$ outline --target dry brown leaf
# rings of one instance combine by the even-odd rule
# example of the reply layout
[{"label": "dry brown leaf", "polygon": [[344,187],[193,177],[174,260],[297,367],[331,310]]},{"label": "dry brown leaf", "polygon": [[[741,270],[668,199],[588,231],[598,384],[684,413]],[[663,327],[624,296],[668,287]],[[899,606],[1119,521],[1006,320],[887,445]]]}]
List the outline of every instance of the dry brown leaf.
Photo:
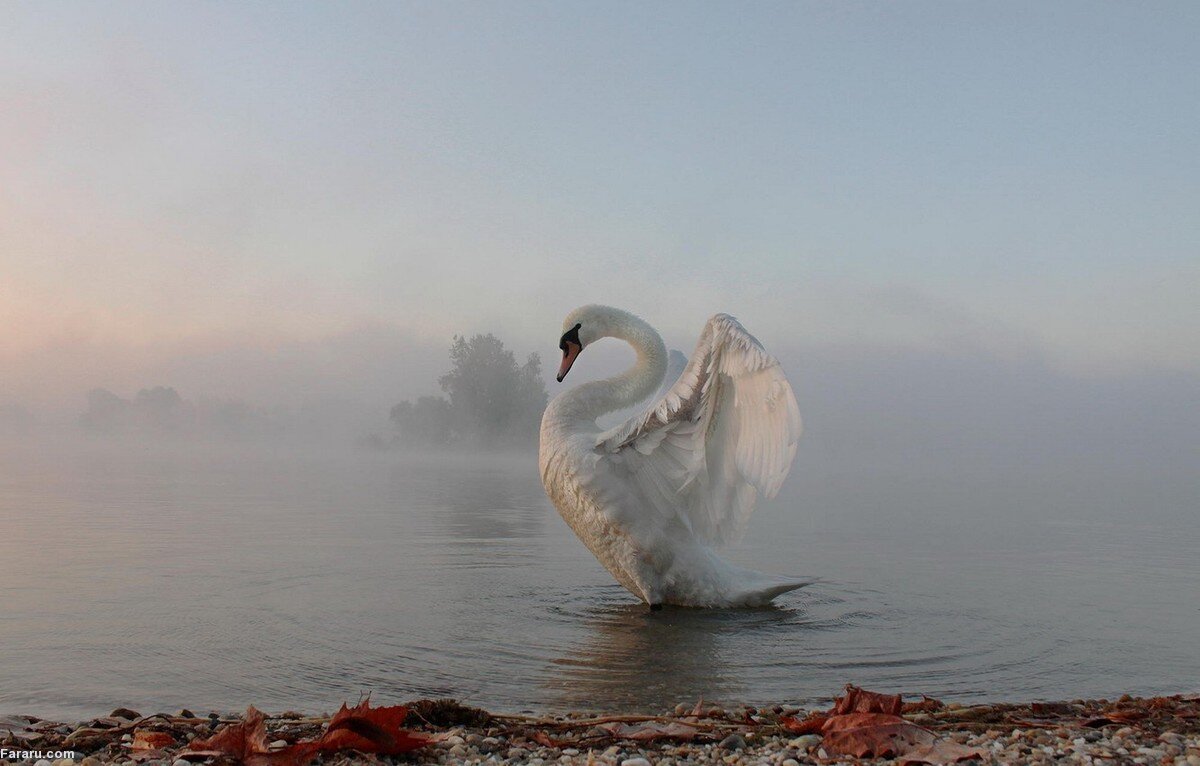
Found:
[{"label": "dry brown leaf", "polygon": [[214,751],[246,766],[306,766],[315,756],[318,750],[316,742],[304,742],[276,751],[271,751],[267,743],[264,713],[250,706],[241,722],[224,727],[209,738],[195,740],[189,744],[188,750],[193,752]]},{"label": "dry brown leaf", "polygon": [[847,684],[845,696],[837,699],[833,712],[834,715],[843,715],[851,713],[881,713],[895,715],[901,715],[903,705],[900,694],[885,695],[865,690],[852,684]]},{"label": "dry brown leaf", "polygon": [[931,744],[919,746],[911,750],[898,759],[899,766],[908,766],[918,764],[931,764],[935,766],[943,766],[947,764],[952,764],[969,759],[984,759],[987,752],[979,748],[969,747],[950,740],[940,740]]},{"label": "dry brown leaf", "polygon": [[390,755],[400,754],[421,748],[431,741],[430,737],[402,728],[408,712],[405,706],[371,708],[369,700],[365,700],[354,708],[349,708],[344,704],[333,717],[326,732],[316,743],[322,752],[350,749],[366,752]]},{"label": "dry brown leaf", "polygon": [[952,763],[967,757],[975,757],[979,751],[939,739],[933,731],[901,718],[901,712],[932,711],[944,707],[940,701],[926,697],[921,702],[904,705],[900,695],[884,695],[847,684],[845,696],[836,699],[832,709],[825,712],[812,712],[802,721],[792,717],[781,717],[780,722],[790,732],[822,735],[822,746],[830,756],[875,757],[898,757],[910,763]]},{"label": "dry brown leaf", "polygon": [[780,724],[789,731],[799,734],[811,734],[820,733],[824,725],[829,718],[827,713],[812,712],[805,719],[798,719],[792,716],[784,716],[780,718]]},{"label": "dry brown leaf", "polygon": [[134,750],[153,750],[165,748],[175,744],[176,742],[173,736],[166,732],[138,730],[134,732],[131,748]]},{"label": "dry brown leaf", "polygon": [[937,735],[896,715],[881,713],[850,713],[830,717],[824,726],[822,746],[831,755],[850,755],[856,757],[893,757],[905,754],[917,747],[934,743]]}]

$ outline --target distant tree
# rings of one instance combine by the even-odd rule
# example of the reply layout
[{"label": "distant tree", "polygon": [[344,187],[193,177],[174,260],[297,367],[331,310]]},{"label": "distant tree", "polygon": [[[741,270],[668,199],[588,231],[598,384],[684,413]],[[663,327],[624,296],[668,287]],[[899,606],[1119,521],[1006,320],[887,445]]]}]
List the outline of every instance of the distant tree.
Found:
[{"label": "distant tree", "polygon": [[541,376],[540,357],[532,353],[524,365],[518,366],[513,353],[505,349],[503,343],[492,334],[471,336],[470,340],[457,335],[449,351],[453,368],[439,379],[439,386],[449,395],[452,417],[457,427],[476,447],[521,446],[537,433],[538,423],[548,397]]},{"label": "distant tree", "polygon": [[281,420],[262,408],[237,399],[201,398],[195,403],[195,417],[197,428],[205,434],[219,438],[241,441],[277,436],[282,432]]},{"label": "distant tree", "polygon": [[103,388],[94,388],[87,393],[87,408],[80,418],[80,423],[85,429],[98,432],[109,432],[126,428],[130,425],[132,403]]},{"label": "distant tree", "polygon": [[133,401],[133,406],[142,427],[148,430],[177,432],[189,429],[194,423],[194,407],[185,401],[173,387],[156,386],[138,391]]},{"label": "distant tree", "polygon": [[390,419],[397,431],[401,442],[411,446],[447,447],[453,440],[453,424],[450,409],[450,404],[445,398],[437,396],[425,396],[417,399],[416,403],[405,400],[394,406],[390,413]]},{"label": "distant tree", "polygon": [[416,402],[404,401],[392,408],[390,418],[398,433],[397,443],[410,446],[446,446],[457,445],[486,448],[531,446],[536,443],[540,419],[548,398],[542,376],[540,356],[532,353],[523,364],[518,364],[513,353],[493,334],[468,337],[456,336],[450,348],[451,370],[439,378],[439,385],[448,397],[421,397]]},{"label": "distant tree", "polygon": [[281,431],[281,417],[239,400],[203,398],[196,403],[183,399],[173,387],[156,386],[139,390],[133,399],[125,399],[103,388],[92,389],[87,395],[87,409],[80,415],[79,422],[84,429],[101,434],[124,433],[146,435],[161,435],[242,440],[277,436]]}]

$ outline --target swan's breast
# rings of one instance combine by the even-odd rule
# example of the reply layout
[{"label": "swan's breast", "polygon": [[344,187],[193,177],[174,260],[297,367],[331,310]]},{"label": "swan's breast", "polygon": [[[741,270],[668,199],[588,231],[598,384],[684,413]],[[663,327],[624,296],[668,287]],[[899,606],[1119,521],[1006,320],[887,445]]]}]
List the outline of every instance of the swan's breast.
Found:
[{"label": "swan's breast", "polygon": [[539,454],[543,484],[548,495],[561,516],[590,551],[621,585],[637,595],[646,597],[646,583],[639,582],[637,562],[641,552],[626,529],[614,521],[612,510],[606,507],[604,497],[587,478],[595,476],[597,456],[589,450],[585,453],[580,448],[547,449],[545,441]]}]

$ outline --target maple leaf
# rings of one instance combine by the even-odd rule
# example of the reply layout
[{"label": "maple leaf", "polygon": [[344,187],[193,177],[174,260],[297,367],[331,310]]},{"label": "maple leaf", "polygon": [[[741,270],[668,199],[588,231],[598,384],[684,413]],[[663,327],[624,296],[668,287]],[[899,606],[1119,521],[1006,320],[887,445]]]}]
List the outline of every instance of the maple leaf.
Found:
[{"label": "maple leaf", "polygon": [[865,690],[852,684],[848,684],[845,688],[846,693],[844,697],[837,698],[833,714],[838,715],[843,715],[851,713],[884,713],[898,716],[902,711],[903,705],[900,694],[890,695],[885,695]]},{"label": "maple leaf", "polygon": [[916,764],[951,764],[970,759],[984,759],[987,753],[980,748],[970,747],[948,740],[940,740],[934,743],[920,746],[911,750],[898,759],[899,766],[908,766]]},{"label": "maple leaf", "polygon": [[192,740],[187,750],[198,753],[202,752],[228,757],[247,766],[306,766],[317,754],[316,742],[302,742],[280,750],[272,751],[267,742],[264,713],[250,706],[241,722],[224,727],[209,738]]},{"label": "maple leaf", "polygon": [[974,757],[982,757],[982,751],[939,739],[934,732],[904,719],[900,714],[908,707],[910,711],[939,709],[942,702],[926,697],[920,702],[905,707],[900,695],[884,695],[847,684],[845,696],[836,699],[833,708],[824,712],[812,712],[802,721],[792,717],[781,718],[781,724],[788,730],[797,733],[822,735],[822,746],[830,756],[877,757],[899,757],[902,763],[947,764]]},{"label": "maple leaf", "polygon": [[828,713],[813,712],[803,719],[798,719],[793,716],[784,716],[780,718],[780,722],[783,727],[789,731],[799,734],[813,734],[820,733],[825,723],[829,717]]},{"label": "maple leaf", "polygon": [[134,734],[131,746],[132,750],[153,750],[165,748],[175,744],[175,739],[168,733],[156,731],[136,730]]},{"label": "maple leaf", "polygon": [[224,727],[210,738],[194,740],[187,749],[191,753],[227,757],[246,766],[305,766],[320,753],[348,750],[389,755],[404,753],[419,748],[432,741],[434,737],[404,730],[401,725],[407,716],[407,709],[402,706],[371,708],[368,699],[352,709],[343,704],[319,739],[302,741],[274,751],[268,746],[264,714],[252,706],[248,708],[242,722]]},{"label": "maple leaf", "polygon": [[919,746],[931,744],[936,741],[936,734],[891,713],[856,712],[831,716],[824,725],[822,746],[832,755],[850,755],[861,758],[868,757],[892,757],[905,754]]},{"label": "maple leaf", "polygon": [[406,730],[402,726],[408,714],[407,707],[401,706],[371,708],[369,698],[353,708],[348,708],[344,703],[331,720],[328,729],[316,743],[320,751],[327,752],[349,749],[387,755],[395,755],[418,749],[432,741],[432,737]]}]

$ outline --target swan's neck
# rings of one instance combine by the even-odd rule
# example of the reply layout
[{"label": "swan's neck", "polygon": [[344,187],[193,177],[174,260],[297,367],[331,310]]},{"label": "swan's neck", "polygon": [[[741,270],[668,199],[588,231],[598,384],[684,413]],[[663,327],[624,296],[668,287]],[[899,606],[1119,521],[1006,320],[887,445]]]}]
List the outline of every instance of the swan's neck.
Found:
[{"label": "swan's neck", "polygon": [[667,350],[661,337],[650,325],[634,315],[622,312],[622,316],[611,324],[604,336],[625,340],[633,347],[637,355],[636,363],[622,374],[606,379],[582,384],[560,395],[552,404],[558,416],[566,419],[592,421],[604,414],[636,404],[655,392],[664,378],[667,365]]}]

